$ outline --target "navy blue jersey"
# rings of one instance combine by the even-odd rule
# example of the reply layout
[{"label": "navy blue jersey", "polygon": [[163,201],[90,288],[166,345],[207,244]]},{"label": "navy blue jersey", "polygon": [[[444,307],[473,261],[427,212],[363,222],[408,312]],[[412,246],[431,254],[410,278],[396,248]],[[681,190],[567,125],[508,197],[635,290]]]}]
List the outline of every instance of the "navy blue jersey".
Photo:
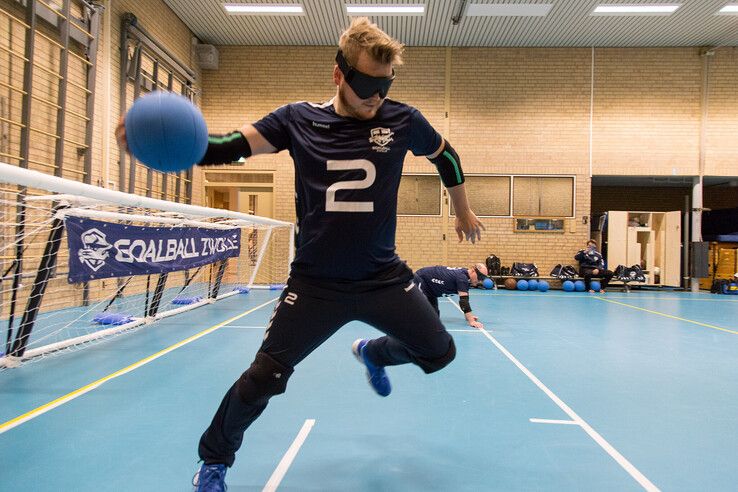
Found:
[{"label": "navy blue jersey", "polygon": [[432,267],[425,267],[417,270],[415,274],[422,282],[422,291],[427,295],[429,294],[435,297],[440,297],[445,294],[456,294],[460,292],[468,292],[471,286],[470,277],[466,268],[457,268],[441,266],[434,266]]},{"label": "navy blue jersey", "polygon": [[600,252],[594,249],[588,249],[584,250],[580,250],[575,256],[575,259],[580,263],[580,267],[585,268],[596,268],[600,269],[604,268],[605,264],[604,259]]},{"label": "navy blue jersey", "polygon": [[442,139],[417,109],[401,103],[386,99],[372,120],[361,120],[337,115],[331,101],[320,105],[302,102],[282,106],[254,124],[257,131],[279,151],[288,149],[294,162],[295,175],[297,224],[296,254],[291,274],[311,278],[337,280],[367,280],[401,262],[395,252],[397,195],[405,156],[408,150],[419,156],[433,154],[440,147]]}]

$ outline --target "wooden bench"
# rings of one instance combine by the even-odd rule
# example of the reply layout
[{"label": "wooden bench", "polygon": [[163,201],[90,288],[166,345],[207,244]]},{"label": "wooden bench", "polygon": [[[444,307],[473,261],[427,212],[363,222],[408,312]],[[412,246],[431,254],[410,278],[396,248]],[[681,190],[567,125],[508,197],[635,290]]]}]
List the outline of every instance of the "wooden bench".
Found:
[{"label": "wooden bench", "polygon": [[[542,280],[551,281],[562,280],[557,277],[547,276],[526,276],[504,275],[490,275],[489,278],[493,280],[495,291],[497,288],[498,280],[502,281],[498,283],[504,284],[504,280],[511,278],[517,280]],[[580,278],[570,279],[571,280],[576,280]]]}]

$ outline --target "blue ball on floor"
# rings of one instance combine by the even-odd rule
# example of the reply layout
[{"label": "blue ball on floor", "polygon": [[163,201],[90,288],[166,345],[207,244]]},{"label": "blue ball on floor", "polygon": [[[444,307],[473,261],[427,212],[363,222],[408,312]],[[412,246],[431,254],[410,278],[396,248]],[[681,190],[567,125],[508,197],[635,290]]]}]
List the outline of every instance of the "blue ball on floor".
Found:
[{"label": "blue ball on floor", "polygon": [[523,291],[528,290],[528,281],[524,280],[519,280],[517,283],[517,289]]},{"label": "blue ball on floor", "polygon": [[176,172],[190,168],[202,159],[206,151],[208,143],[208,133],[206,123],[199,109],[183,96],[169,92],[155,91],[136,100],[128,111],[125,118],[125,131],[128,148],[134,157],[149,167],[162,172]]},{"label": "blue ball on floor", "polygon": [[540,280],[538,283],[538,290],[541,292],[545,292],[549,290],[549,284],[548,282],[544,280]]},{"label": "blue ball on floor", "polygon": [[564,291],[569,292],[570,292],[574,291],[575,287],[574,282],[570,281],[571,280],[567,280],[563,282],[562,287]]},{"label": "blue ball on floor", "polygon": [[491,279],[487,278],[482,282],[482,284],[485,289],[492,289],[494,286],[493,282]]},{"label": "blue ball on floor", "polygon": [[536,291],[538,288],[538,280],[532,279],[530,280],[528,280],[528,290],[532,291]]},{"label": "blue ball on floor", "polygon": [[574,285],[577,292],[584,292],[585,290],[585,284],[583,281],[579,280],[577,280]]},{"label": "blue ball on floor", "polygon": [[590,289],[593,290],[597,292],[601,290],[601,285],[599,281],[591,281],[590,285]]}]

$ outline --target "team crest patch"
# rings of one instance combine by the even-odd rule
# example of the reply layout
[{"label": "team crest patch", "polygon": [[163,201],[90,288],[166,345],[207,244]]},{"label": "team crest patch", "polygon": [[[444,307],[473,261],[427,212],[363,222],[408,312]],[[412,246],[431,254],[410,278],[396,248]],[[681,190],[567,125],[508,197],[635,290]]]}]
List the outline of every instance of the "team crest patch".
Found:
[{"label": "team crest patch", "polygon": [[370,143],[377,144],[372,149],[378,152],[387,152],[391,149],[387,146],[394,140],[393,137],[394,133],[388,128],[375,128],[371,130],[371,134],[369,140]]},{"label": "team crest patch", "polygon": [[109,257],[109,251],[113,246],[107,242],[107,236],[96,228],[92,228],[81,234],[81,239],[84,247],[78,250],[78,256],[80,261],[94,271],[99,270],[105,264],[105,260]]}]

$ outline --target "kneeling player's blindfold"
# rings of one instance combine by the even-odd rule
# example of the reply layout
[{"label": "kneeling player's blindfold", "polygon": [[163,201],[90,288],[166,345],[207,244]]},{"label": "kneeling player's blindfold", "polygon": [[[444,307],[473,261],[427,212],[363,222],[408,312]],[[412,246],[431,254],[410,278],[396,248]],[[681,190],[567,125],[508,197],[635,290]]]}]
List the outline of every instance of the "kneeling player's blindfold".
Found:
[{"label": "kneeling player's blindfold", "polygon": [[359,98],[367,99],[378,93],[381,98],[385,98],[395,77],[394,70],[391,77],[375,77],[365,74],[348,64],[340,49],[336,56],[336,61],[346,81]]},{"label": "kneeling player's blindfold", "polygon": [[482,273],[479,269],[475,267],[474,270],[478,278],[478,281],[481,282],[488,278],[488,276]]}]

